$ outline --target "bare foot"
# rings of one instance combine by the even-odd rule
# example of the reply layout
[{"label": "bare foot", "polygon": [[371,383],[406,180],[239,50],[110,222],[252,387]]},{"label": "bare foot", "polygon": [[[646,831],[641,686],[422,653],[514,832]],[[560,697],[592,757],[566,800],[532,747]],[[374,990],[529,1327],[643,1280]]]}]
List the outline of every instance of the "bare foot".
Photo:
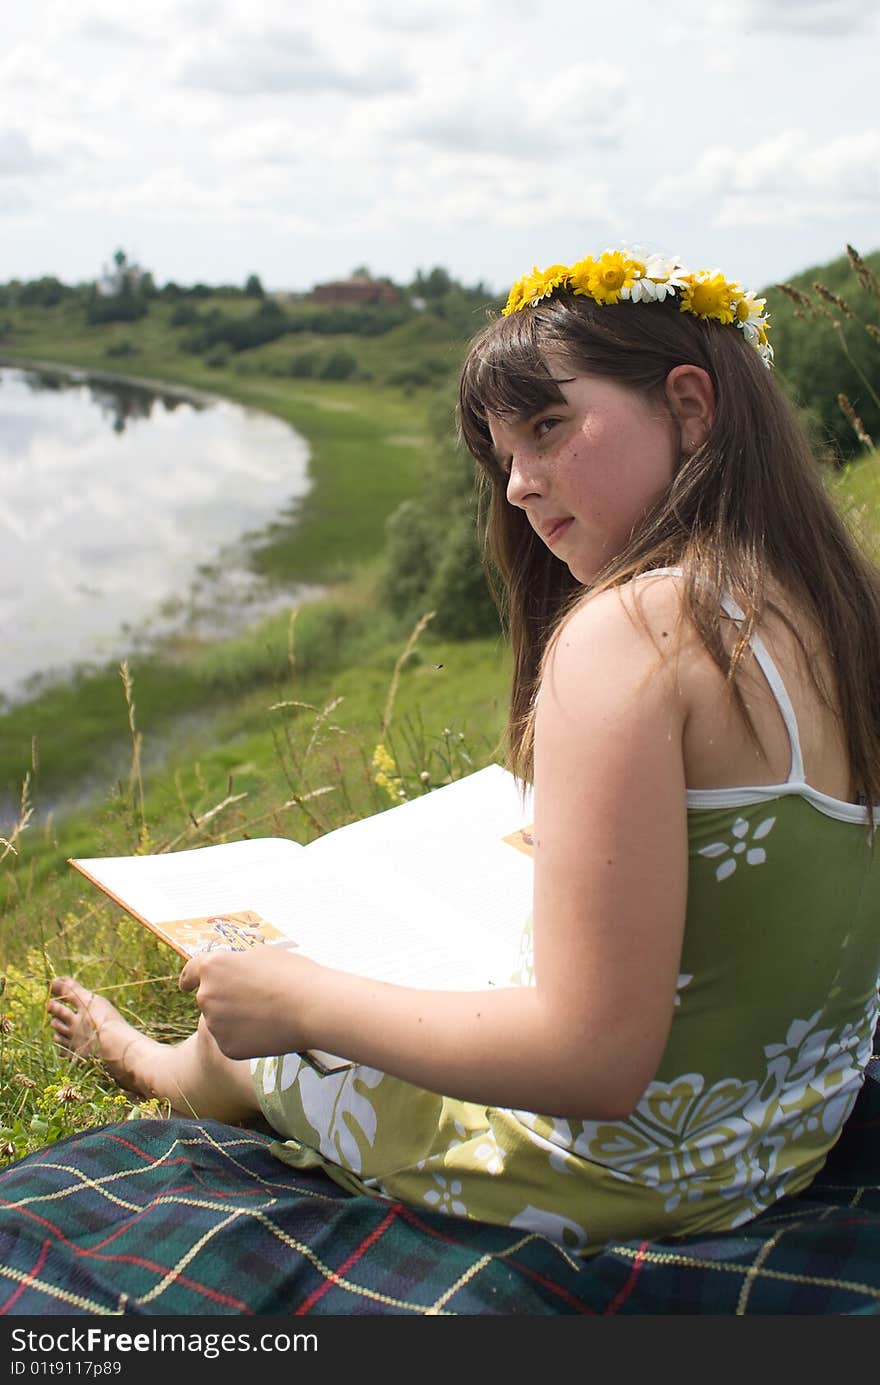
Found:
[{"label": "bare foot", "polygon": [[134,1028],[106,998],[89,990],[70,977],[58,977],[52,980],[50,988],[52,998],[46,1004],[56,1044],[66,1057],[93,1058],[102,1063],[114,1080],[123,1088],[143,1096],[153,1096],[155,1092],[150,1075],[156,1050],[162,1046]]}]

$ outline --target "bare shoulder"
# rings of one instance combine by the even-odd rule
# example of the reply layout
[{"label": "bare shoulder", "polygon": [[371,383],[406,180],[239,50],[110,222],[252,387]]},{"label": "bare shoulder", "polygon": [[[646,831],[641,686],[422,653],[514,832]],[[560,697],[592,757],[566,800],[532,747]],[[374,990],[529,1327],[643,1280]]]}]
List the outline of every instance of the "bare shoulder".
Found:
[{"label": "bare shoulder", "polygon": [[548,671],[563,677],[568,672],[576,676],[600,668],[607,677],[613,672],[621,682],[639,681],[649,677],[668,691],[679,686],[679,672],[682,655],[695,647],[695,635],[684,612],[682,580],[675,573],[652,573],[589,597],[576,607],[560,628],[548,661]]}]

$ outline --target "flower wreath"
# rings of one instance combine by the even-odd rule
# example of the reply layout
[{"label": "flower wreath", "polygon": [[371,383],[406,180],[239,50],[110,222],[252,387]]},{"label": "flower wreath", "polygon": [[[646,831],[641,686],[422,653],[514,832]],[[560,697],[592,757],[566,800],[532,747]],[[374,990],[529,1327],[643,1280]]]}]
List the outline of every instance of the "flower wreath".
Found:
[{"label": "flower wreath", "polygon": [[717,270],[689,271],[674,257],[668,258],[655,254],[640,260],[625,251],[608,250],[597,259],[587,257],[570,266],[555,264],[544,270],[536,268],[514,283],[502,313],[506,315],[534,306],[558,290],[567,290],[590,298],[603,305],[621,302],[660,302],[678,295],[679,311],[737,326],[768,368],[773,364],[773,349],[768,340],[769,320],[764,299],[728,280]]}]

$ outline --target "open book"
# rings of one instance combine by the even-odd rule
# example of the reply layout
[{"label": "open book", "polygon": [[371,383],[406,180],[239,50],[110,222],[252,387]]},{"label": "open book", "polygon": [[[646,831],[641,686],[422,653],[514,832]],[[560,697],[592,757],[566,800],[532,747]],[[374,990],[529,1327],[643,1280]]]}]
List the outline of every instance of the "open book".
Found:
[{"label": "open book", "polygon": [[[532,900],[531,791],[523,797],[512,775],[500,766],[492,765],[429,793],[332,831],[304,846],[286,838],[258,838],[158,855],[70,859],[70,864],[185,958],[218,946],[240,950],[260,944],[295,946],[320,963],[385,981],[437,989],[474,989],[510,984],[517,966],[521,932]],[[334,1055],[313,1052],[306,1056],[325,1072],[347,1065]]]}]

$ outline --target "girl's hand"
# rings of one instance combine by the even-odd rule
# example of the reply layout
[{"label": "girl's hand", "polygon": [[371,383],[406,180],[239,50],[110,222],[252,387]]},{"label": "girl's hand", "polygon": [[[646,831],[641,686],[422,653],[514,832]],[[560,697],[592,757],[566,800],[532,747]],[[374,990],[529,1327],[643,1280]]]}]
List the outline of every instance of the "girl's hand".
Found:
[{"label": "girl's hand", "polygon": [[312,992],[318,966],[287,947],[269,944],[242,953],[220,949],[195,956],[186,963],[179,978],[180,990],[194,993],[205,1021],[222,1052],[232,1059],[245,1059],[299,1051],[312,1045],[303,1022],[306,997]]}]

